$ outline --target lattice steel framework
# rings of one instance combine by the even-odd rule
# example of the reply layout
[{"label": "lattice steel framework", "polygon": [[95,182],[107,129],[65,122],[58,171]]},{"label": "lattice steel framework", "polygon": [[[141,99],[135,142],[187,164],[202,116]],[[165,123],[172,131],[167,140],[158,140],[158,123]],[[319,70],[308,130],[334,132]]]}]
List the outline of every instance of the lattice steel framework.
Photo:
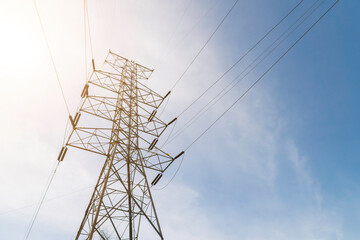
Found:
[{"label": "lattice steel framework", "polygon": [[[131,240],[140,239],[164,239],[160,226],[151,193],[147,173],[151,172],[156,175],[151,184],[156,184],[166,169],[181,153],[174,158],[155,146],[159,137],[174,120],[167,124],[156,117],[157,110],[167,95],[163,97],[145,86],[141,81],[146,80],[151,76],[152,70],[118,55],[110,51],[103,65],[111,70],[96,70],[93,61],[93,72],[81,95],[82,102],[77,113],[70,120],[73,128],[65,146],[61,150],[58,160],[62,161],[67,151],[67,145],[104,156],[106,159],[77,234],[76,239],[127,239]],[[146,222],[146,235],[140,232]],[[150,238],[149,232],[155,235]],[[80,123],[86,125],[80,127]]]}]

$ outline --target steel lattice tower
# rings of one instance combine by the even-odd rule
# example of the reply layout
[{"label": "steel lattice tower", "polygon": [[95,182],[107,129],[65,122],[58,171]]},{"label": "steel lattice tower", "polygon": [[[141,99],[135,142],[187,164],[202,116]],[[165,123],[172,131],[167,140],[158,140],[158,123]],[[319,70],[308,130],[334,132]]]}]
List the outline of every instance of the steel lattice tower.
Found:
[{"label": "steel lattice tower", "polygon": [[[58,160],[62,161],[67,151],[67,146],[78,148],[101,155],[106,159],[75,239],[127,239],[131,240],[140,239],[164,239],[160,226],[150,189],[147,173],[156,176],[150,185],[156,184],[169,165],[184,152],[172,157],[155,146],[159,137],[174,120],[167,124],[156,117],[157,110],[168,94],[163,97],[145,86],[142,82],[150,77],[152,70],[109,51],[104,66],[110,71],[96,70],[93,61],[93,71],[81,95],[82,101],[78,111],[70,120],[73,127],[66,144],[61,150]],[[80,123],[85,125],[80,127]]]}]

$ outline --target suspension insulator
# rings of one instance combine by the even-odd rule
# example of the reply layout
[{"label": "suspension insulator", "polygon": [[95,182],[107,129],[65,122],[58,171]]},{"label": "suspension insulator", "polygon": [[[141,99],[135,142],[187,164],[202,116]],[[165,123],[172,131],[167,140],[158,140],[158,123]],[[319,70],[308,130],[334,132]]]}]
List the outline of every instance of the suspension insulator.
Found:
[{"label": "suspension insulator", "polygon": [[168,126],[177,120],[177,118],[175,118],[166,125]]},{"label": "suspension insulator", "polygon": [[159,173],[152,182],[151,184],[152,186],[156,185],[163,175],[161,174],[163,173]]},{"label": "suspension insulator", "polygon": [[76,113],[74,118],[73,119],[71,115],[69,115],[69,117],[70,121],[74,129],[78,123],[78,122],[80,118],[81,114],[82,113],[78,112]]},{"label": "suspension insulator", "polygon": [[173,158],[173,160],[175,160],[181,156],[185,153],[183,150],[182,152]]},{"label": "suspension insulator", "polygon": [[66,146],[63,146],[61,150],[57,160],[60,162],[63,161],[63,160],[68,149]]},{"label": "suspension insulator", "polygon": [[93,58],[92,61],[93,71],[95,71],[95,63]]},{"label": "suspension insulator", "polygon": [[84,88],[81,94],[81,98],[83,98],[87,96],[88,96],[88,92],[89,84],[85,84]]},{"label": "suspension insulator", "polygon": [[151,122],[156,114],[157,112],[156,108],[154,111],[153,109],[153,111],[149,117],[148,120],[148,122]]},{"label": "suspension insulator", "polygon": [[80,118],[81,114],[82,113],[78,112],[75,114],[74,121],[74,122],[76,126]]},{"label": "suspension insulator", "polygon": [[158,138],[154,139],[153,141],[150,145],[148,149],[148,150],[152,150],[155,146],[158,141]]},{"label": "suspension insulator", "polygon": [[164,99],[168,97],[171,92],[170,90],[163,98]]}]

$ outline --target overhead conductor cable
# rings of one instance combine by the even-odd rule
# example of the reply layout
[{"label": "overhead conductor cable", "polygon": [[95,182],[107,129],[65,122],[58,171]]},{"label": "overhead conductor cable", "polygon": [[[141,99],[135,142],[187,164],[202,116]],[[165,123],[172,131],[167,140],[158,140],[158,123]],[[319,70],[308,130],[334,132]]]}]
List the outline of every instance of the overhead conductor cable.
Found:
[{"label": "overhead conductor cable", "polygon": [[[171,91],[176,87],[179,82],[187,72],[195,61],[205,48],[212,38],[216,33],[226,19],[239,1],[240,0],[236,0],[232,6],[224,17],[213,32],[204,44],[197,53],[181,75],[176,81],[172,87],[170,91]],[[165,105],[160,115],[162,115],[162,114],[166,108],[169,102],[170,96],[169,96],[168,100]]]},{"label": "overhead conductor cable", "polygon": [[[177,131],[176,131],[174,135],[168,142],[169,143],[171,142],[190,126],[201,116],[206,112],[221,99],[231,90],[242,80],[250,73],[261,63],[277,48],[299,27],[327,0],[322,0],[322,2],[299,24],[284,38],[267,54],[257,63],[256,62],[263,55],[278,41],[302,18],[321,0],[317,0],[314,4],[305,11],[293,24],[289,27],[269,46],[254,60],[238,75],[226,86],[214,97],[203,107],[187,122],[186,122],[184,126]],[[251,68],[246,74],[239,79],[238,78],[250,68],[255,62],[256,65]]]},{"label": "overhead conductor cable", "polygon": [[183,114],[194,104],[202,97],[214,86],[228,73],[240,62],[252,51],[275,29],[292,13],[295,9],[299,7],[299,5],[305,0],[302,0],[294,7],[278,22],[261,38],[244,54],[229,68],[214,82],[198,97],[181,112],[178,116],[179,117]]},{"label": "overhead conductor cable", "polygon": [[[46,35],[45,30],[39,11],[36,1],[37,0],[33,0],[34,5],[38,18],[41,28],[44,39],[46,43],[47,49],[50,56],[51,62],[56,75],[57,80],[67,111],[70,116],[70,112],[66,99],[62,86],[58,72],[56,66],[52,52],[50,46],[48,39]],[[36,220],[42,205],[44,201],[49,189],[54,177],[58,167],[61,161],[59,159],[56,164],[55,168],[52,172],[45,186],[45,188],[42,195],[37,208],[32,218],[31,222],[25,235],[24,239],[27,240],[31,232],[33,226]],[[61,156],[61,158],[65,155],[66,151],[66,149],[62,151],[63,156]]]},{"label": "overhead conductor cable", "polygon": [[156,190],[161,190],[168,186],[173,180],[177,174],[182,165],[186,151],[193,146],[193,144],[197,142],[204,134],[222,118],[230,109],[234,107],[236,103],[240,100],[258,83],[275,65],[292,49],[321,19],[340,1],[336,0],[333,5],[330,6],[325,13],[322,14],[305,32],[287,49],[277,60],[277,61],[272,64],[252,85],[229,107],[204,131],[189,145],[186,148],[182,153],[183,157],[177,169],[172,177],[168,183],[163,187],[159,189],[153,189]]},{"label": "overhead conductor cable", "polygon": [[232,104],[204,131],[190,144],[188,146],[185,150],[186,151],[195,143],[213,126],[232,108],[234,107],[236,103],[240,100],[258,83],[275,65],[292,49],[320,20],[340,1],[336,0],[333,5],[330,6],[325,13],[322,14],[299,38],[287,49],[287,51],[280,56],[275,63],[274,63],[247,89],[236,101]]}]

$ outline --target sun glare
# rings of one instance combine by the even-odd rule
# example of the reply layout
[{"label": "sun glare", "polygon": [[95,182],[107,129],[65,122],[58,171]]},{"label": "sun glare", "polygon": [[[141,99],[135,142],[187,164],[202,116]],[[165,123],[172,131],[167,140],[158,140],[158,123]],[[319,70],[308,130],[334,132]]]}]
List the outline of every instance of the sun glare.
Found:
[{"label": "sun glare", "polygon": [[1,32],[5,32],[9,34],[2,36],[1,43],[1,51],[0,64],[2,68],[9,70],[18,70],[19,65],[17,62],[21,63],[21,67],[32,68],[36,63],[36,57],[40,51],[43,51],[43,47],[41,46],[42,40],[39,35],[39,31],[34,31],[34,27],[27,25],[26,27],[6,22],[0,24]]},{"label": "sun glare", "polygon": [[13,73],[15,70],[17,74],[21,74],[25,70],[32,70],[38,62],[39,56],[43,54],[44,50],[44,42],[42,38],[40,29],[34,11],[33,6],[27,2],[11,1],[4,1],[0,7],[0,30],[1,34],[0,43],[0,59],[1,73]]}]

